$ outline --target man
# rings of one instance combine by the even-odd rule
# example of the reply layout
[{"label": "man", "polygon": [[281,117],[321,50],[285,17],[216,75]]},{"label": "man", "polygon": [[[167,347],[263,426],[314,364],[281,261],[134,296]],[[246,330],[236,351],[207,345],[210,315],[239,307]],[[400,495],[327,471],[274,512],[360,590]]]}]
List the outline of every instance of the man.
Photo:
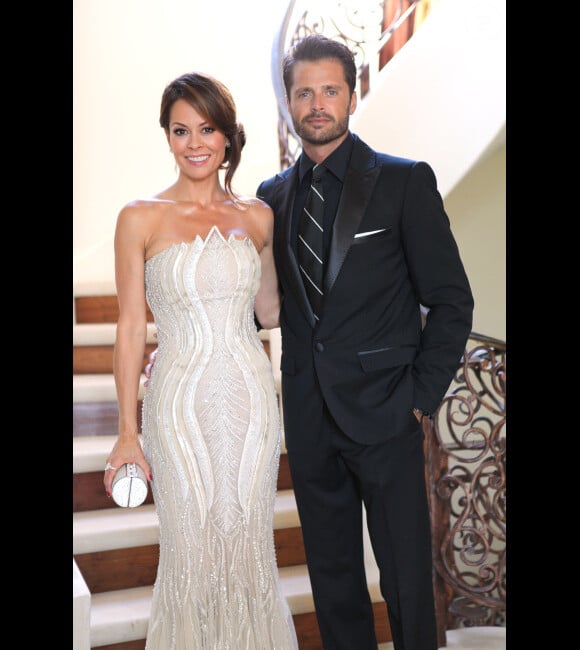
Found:
[{"label": "man", "polygon": [[[430,165],[375,152],[349,130],[349,117],[356,110],[356,69],[352,53],[342,44],[315,34],[300,41],[284,59],[283,75],[289,111],[304,151],[293,166],[260,184],[257,193],[275,212],[274,253],[283,299],[280,320],[282,343],[281,367],[285,439],[319,625],[325,650],[377,650],[373,613],[364,570],[362,516],[363,503],[388,613],[395,650],[437,650],[437,640],[432,583],[431,537],[424,471],[422,419],[435,411],[449,387],[472,328],[473,297]],[[420,304],[429,310],[422,330]],[[302,216],[313,231],[302,230]],[[314,185],[313,201],[306,195]]]}]

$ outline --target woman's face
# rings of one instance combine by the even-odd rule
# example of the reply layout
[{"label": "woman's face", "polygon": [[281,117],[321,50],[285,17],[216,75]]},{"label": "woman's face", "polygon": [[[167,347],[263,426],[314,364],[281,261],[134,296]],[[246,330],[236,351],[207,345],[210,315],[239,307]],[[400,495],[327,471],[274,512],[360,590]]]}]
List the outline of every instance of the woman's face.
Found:
[{"label": "woman's face", "polygon": [[184,99],[178,99],[173,105],[170,112],[169,129],[167,133],[168,142],[180,170],[189,177],[202,179],[217,172],[224,159],[227,139],[223,133],[215,128],[203,117]]}]

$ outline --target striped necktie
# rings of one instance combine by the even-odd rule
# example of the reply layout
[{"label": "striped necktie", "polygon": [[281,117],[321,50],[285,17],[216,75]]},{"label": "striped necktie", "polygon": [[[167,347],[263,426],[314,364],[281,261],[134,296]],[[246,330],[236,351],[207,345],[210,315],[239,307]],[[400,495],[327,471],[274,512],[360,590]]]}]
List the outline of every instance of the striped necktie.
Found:
[{"label": "striped necktie", "polygon": [[298,242],[297,249],[300,268],[307,293],[315,316],[318,321],[323,294],[323,223],[324,201],[321,178],[325,170],[324,165],[314,165],[312,172],[312,178],[309,192],[307,196],[303,213],[300,220],[298,231]]}]

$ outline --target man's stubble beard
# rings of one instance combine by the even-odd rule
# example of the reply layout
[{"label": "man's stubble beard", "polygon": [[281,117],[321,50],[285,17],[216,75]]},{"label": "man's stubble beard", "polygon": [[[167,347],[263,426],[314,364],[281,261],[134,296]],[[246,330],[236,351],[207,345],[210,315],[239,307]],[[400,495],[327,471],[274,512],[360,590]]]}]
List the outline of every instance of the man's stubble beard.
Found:
[{"label": "man's stubble beard", "polygon": [[341,120],[332,122],[330,130],[326,128],[322,129],[314,129],[310,127],[306,121],[300,123],[292,117],[294,128],[296,133],[303,142],[314,145],[324,145],[330,143],[344,135],[347,131],[349,126],[349,116],[348,114]]}]

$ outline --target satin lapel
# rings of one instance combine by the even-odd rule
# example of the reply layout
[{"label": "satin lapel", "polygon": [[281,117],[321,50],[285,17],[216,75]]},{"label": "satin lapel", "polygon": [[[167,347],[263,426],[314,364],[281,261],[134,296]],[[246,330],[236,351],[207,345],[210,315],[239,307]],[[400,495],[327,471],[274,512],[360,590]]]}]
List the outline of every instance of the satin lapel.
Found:
[{"label": "satin lapel", "polygon": [[328,296],[338,275],[369,202],[381,168],[377,166],[362,172],[352,168],[348,170],[345,181],[334,224],[328,263],[325,278],[324,294]]},{"label": "satin lapel", "polygon": [[316,323],[304,286],[295,253],[292,246],[292,217],[297,183],[298,165],[296,164],[293,171],[287,179],[280,191],[278,206],[282,206],[279,215],[282,219],[280,230],[281,238],[279,250],[283,251],[283,258],[280,266],[285,269],[297,301],[312,326]]}]

